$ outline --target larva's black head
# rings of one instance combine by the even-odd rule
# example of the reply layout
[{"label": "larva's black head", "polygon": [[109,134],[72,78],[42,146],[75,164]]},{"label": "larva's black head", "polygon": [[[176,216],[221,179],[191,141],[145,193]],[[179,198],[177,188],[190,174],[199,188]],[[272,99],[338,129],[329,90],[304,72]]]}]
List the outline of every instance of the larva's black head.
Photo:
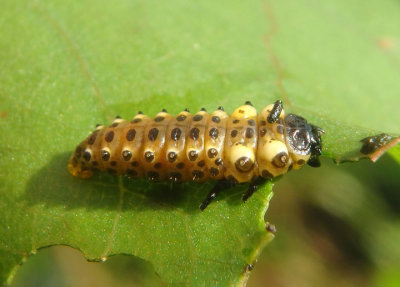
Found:
[{"label": "larva's black head", "polygon": [[320,128],[308,123],[305,119],[297,115],[293,114],[289,114],[285,116],[286,136],[286,141],[287,143],[294,153],[301,155],[310,155],[310,158],[307,163],[311,166],[316,167],[320,166],[319,158],[317,158],[321,155],[322,145],[322,141],[321,136],[324,131]]},{"label": "larva's black head", "polygon": [[312,133],[311,152],[311,156],[309,160],[308,161],[308,165],[312,166],[313,167],[318,167],[321,165],[319,159],[319,157],[322,153],[322,140],[321,136],[325,133],[325,131],[317,126],[311,125],[312,129]]}]

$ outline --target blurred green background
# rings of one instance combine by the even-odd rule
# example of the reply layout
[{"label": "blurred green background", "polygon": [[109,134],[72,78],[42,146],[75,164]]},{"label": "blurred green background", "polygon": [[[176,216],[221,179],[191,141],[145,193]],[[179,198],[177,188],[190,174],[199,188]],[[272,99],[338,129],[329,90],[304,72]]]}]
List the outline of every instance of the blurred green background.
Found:
[{"label": "blurred green background", "polygon": [[[324,159],[320,169],[305,168],[287,175],[274,186],[275,194],[265,219],[277,226],[276,238],[265,248],[252,273],[247,286],[400,286],[400,202],[399,166],[390,156],[384,156],[375,164],[365,160],[355,164],[348,163],[337,166],[330,160]],[[37,255],[29,259],[19,271],[12,286],[83,286],[164,286],[163,282],[155,273],[151,265],[137,258],[126,256],[116,256],[101,264],[87,262],[79,252],[68,247],[60,246],[40,250]]]}]

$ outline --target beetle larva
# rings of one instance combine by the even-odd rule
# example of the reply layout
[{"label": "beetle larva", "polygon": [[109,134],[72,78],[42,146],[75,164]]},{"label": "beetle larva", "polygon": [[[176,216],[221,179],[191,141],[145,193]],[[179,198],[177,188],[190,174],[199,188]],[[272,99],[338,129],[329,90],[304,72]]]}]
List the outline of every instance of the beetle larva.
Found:
[{"label": "beetle larva", "polygon": [[229,116],[221,107],[209,115],[204,109],[193,115],[187,110],[181,112],[175,117],[163,110],[152,119],[140,112],[130,122],[117,117],[109,127],[99,126],[76,149],[68,162],[68,169],[71,174],[83,178],[89,178],[97,171],[108,171],[114,174],[125,174],[134,178],[147,178],[153,181],[168,180],[173,182],[190,181],[220,180],[218,184],[203,203],[200,209],[204,209],[215,196],[216,192],[227,182],[234,183],[250,182],[249,189],[242,199],[246,200],[255,191],[257,184],[285,173],[291,169],[298,169],[307,163],[312,166],[319,166],[318,158],[321,154],[322,142],[321,137],[323,130],[309,123],[303,118],[297,115],[284,113],[281,100],[264,108],[259,115],[249,101],[238,108]]}]

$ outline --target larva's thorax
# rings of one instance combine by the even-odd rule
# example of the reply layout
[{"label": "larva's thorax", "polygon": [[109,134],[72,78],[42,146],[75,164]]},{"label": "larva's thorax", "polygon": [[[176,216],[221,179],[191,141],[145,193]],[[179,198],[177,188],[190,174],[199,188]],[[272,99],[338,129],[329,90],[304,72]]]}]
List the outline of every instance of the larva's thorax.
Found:
[{"label": "larva's thorax", "polygon": [[192,115],[186,110],[174,117],[163,110],[152,119],[140,113],[129,122],[118,118],[108,127],[100,126],[77,147],[67,166],[71,174],[83,178],[91,177],[95,171],[106,171],[116,174],[125,174],[134,178],[148,178],[155,181],[168,180],[175,182],[192,180],[197,181],[226,179],[235,182],[249,182],[259,177],[272,178],[287,172],[291,168],[296,169],[305,164],[313,153],[318,156],[316,151],[321,145],[318,128],[308,124],[303,118],[292,114],[286,115],[277,101],[274,105],[270,105],[263,109],[259,115],[253,106],[246,104],[238,108],[229,116],[220,108],[210,114],[204,110]]}]

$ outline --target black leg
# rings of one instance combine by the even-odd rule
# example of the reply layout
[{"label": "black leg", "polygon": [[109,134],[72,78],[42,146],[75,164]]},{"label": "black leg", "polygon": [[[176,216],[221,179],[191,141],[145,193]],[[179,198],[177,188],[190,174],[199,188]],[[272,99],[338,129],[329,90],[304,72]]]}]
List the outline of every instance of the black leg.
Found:
[{"label": "black leg", "polygon": [[270,113],[267,118],[268,123],[270,123],[271,124],[276,122],[280,115],[282,111],[283,107],[282,101],[281,100],[277,100],[274,104],[274,105]]},{"label": "black leg", "polygon": [[210,204],[213,199],[215,199],[218,193],[223,190],[234,186],[235,184],[230,181],[224,180],[219,180],[213,188],[208,194],[200,206],[200,210],[202,211]]},{"label": "black leg", "polygon": [[242,198],[243,202],[246,202],[252,195],[257,189],[259,185],[264,184],[268,179],[261,177],[257,177],[257,178],[251,181],[249,185],[248,189],[245,194],[244,194]]}]

